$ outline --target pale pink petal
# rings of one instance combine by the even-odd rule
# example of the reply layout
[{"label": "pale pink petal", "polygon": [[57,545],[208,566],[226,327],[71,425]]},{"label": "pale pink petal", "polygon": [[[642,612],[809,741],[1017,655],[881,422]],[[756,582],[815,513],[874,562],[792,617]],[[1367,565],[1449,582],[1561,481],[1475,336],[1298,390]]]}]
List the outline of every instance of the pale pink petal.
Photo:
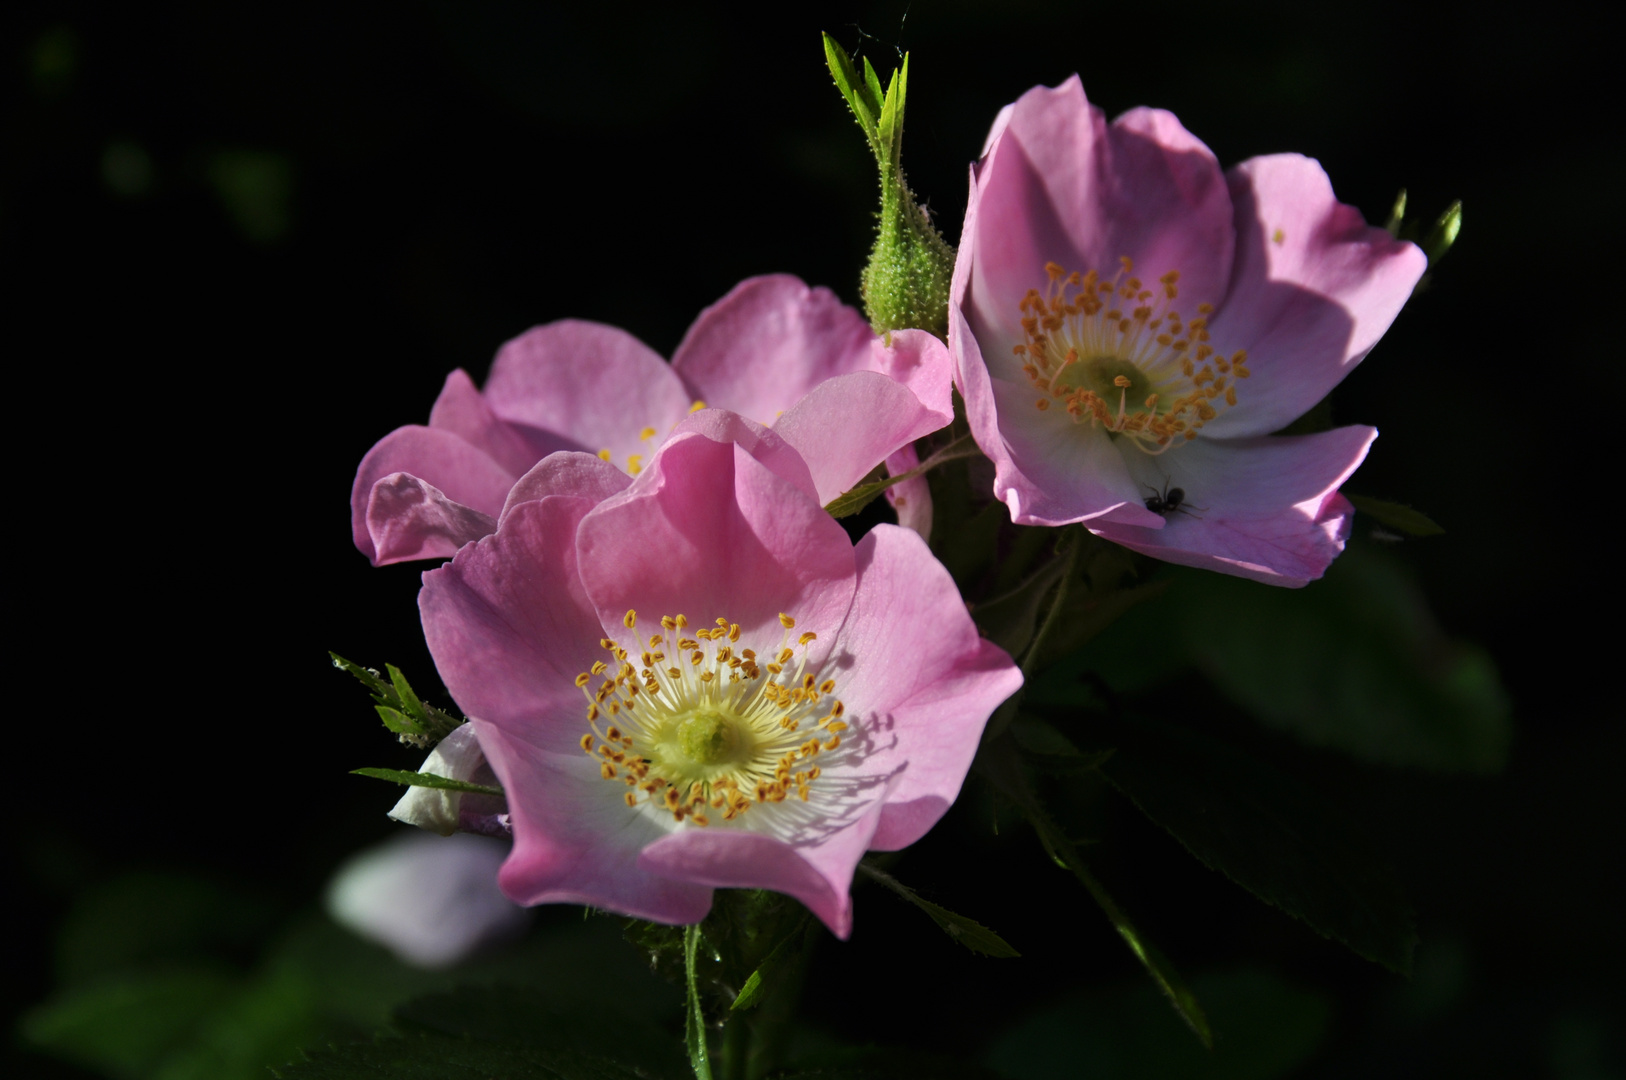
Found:
[{"label": "pale pink petal", "polygon": [[780,638],[779,613],[792,614],[801,630],[816,632],[827,641],[841,623],[850,601],[855,575],[851,543],[844,530],[813,500],[737,446],[689,433],[665,444],[653,468],[624,495],[585,517],[577,534],[578,556],[587,590],[612,638],[626,638],[620,622],[627,610],[636,610],[647,626],[665,615],[683,614],[701,626],[723,616],[757,639],[769,634],[774,647]]},{"label": "pale pink petal", "polygon": [[839,301],[827,288],[811,288],[791,275],[771,275],[746,279],[699,316],[674,354],[672,368],[691,387],[692,395],[712,407],[736,412],[767,426],[826,378],[871,367],[869,345],[874,336],[862,316]]},{"label": "pale pink petal", "polygon": [[[497,879],[505,894],[520,904],[562,903],[583,904],[668,924],[698,923],[710,909],[712,889],[706,884],[675,880],[639,867],[640,852],[667,833],[651,816],[631,812],[622,800],[622,786],[604,781],[596,764],[578,749],[574,754],[549,752],[491,723],[474,720],[493,767],[508,794],[515,844]],[[585,720],[577,728],[586,731]]]},{"label": "pale pink petal", "polygon": [[[353,483],[351,497],[353,541],[358,549],[377,565],[397,559],[381,559],[372,537],[369,524],[374,484],[395,473],[409,473],[450,501],[494,520],[500,512],[509,489],[517,477],[490,456],[453,432],[413,425],[399,428],[374,445],[362,460]],[[413,504],[409,500],[401,508],[410,510]]]},{"label": "pale pink petal", "polygon": [[[956,799],[990,714],[1022,684],[1022,675],[1003,651],[980,637],[950,576],[918,535],[898,526],[878,525],[855,548],[860,580],[832,658],[839,668],[848,656],[852,660],[846,674],[837,678],[837,690],[866,752],[850,772],[891,777],[880,824],[869,846],[886,851],[906,847],[925,833]],[[930,634],[932,648],[920,647],[921,634]],[[850,770],[832,766],[834,776]]]},{"label": "pale pink petal", "polygon": [[907,329],[890,332],[886,337],[871,338],[868,369],[883,374],[908,388],[920,400],[922,407],[942,418],[937,428],[945,426],[953,420],[953,359],[944,343],[934,335],[924,330]]},{"label": "pale pink petal", "polygon": [[610,451],[613,462],[624,469],[632,457],[646,461],[669,431],[686,415],[693,400],[678,377],[660,356],[622,329],[590,322],[563,319],[531,330],[501,347],[484,390],[484,398],[498,418],[567,437],[588,452]]},{"label": "pale pink petal", "polygon": [[840,939],[850,935],[852,918],[850,887],[856,865],[868,847],[882,808],[878,803],[857,819],[820,835],[816,843],[797,845],[759,833],[722,829],[683,829],[651,844],[640,857],[638,866],[673,879],[719,887],[770,889],[799,899]]},{"label": "pale pink petal", "polygon": [[1246,349],[1251,378],[1236,383],[1239,402],[1206,426],[1203,434],[1218,437],[1263,435],[1280,429],[1314,406],[1360,362],[1391,324],[1426,267],[1426,259],[1416,245],[1393,239],[1385,230],[1368,226],[1357,209],[1337,202],[1328,177],[1317,162],[1292,153],[1252,158],[1229,171],[1238,237],[1237,262],[1228,296],[1211,322],[1212,345],[1225,354]]},{"label": "pale pink petal", "polygon": [[1030,288],[1047,288],[1045,262],[1052,261],[1071,271],[1096,270],[1109,277],[1117,272],[1121,256],[1133,259],[1135,275],[1150,283],[1170,271],[1179,271],[1181,304],[1216,303],[1225,295],[1234,243],[1231,203],[1219,165],[1208,148],[1183,128],[1170,112],[1135,108],[1108,125],[1100,111],[1088,103],[1076,75],[1054,89],[1037,87],[1020,97],[978,172],[973,195],[979,201],[975,232],[966,231],[959,259],[972,258],[968,303],[972,327],[990,348],[989,333],[1007,348],[1016,341],[1017,304]]},{"label": "pale pink petal", "polygon": [[581,449],[565,439],[498,419],[465,371],[458,369],[449,374],[431,412],[429,426],[436,429],[451,431],[485,452],[514,475],[521,475],[548,453],[562,449]]},{"label": "pale pink petal", "polygon": [[516,506],[555,495],[585,498],[596,504],[624,491],[633,482],[626,473],[595,455],[578,452],[558,452],[543,458],[514,484],[507,497],[498,523],[505,521]]},{"label": "pale pink petal", "polygon": [[817,499],[817,490],[807,463],[797,451],[775,430],[732,412],[722,409],[704,409],[693,414],[674,429],[670,441],[676,441],[683,434],[700,435],[714,442],[732,442],[739,446],[760,463],[811,498]]},{"label": "pale pink petal", "polygon": [[819,385],[781,417],[774,429],[807,461],[821,504],[827,504],[856,484],[897,449],[948,424],[953,416],[930,411],[903,385],[879,373],[865,371],[839,376]]},{"label": "pale pink petal", "polygon": [[1372,427],[1350,426],[1312,435],[1220,440],[1203,439],[1157,458],[1130,456],[1146,494],[1160,494],[1176,486],[1182,490],[1186,509],[1169,514],[1161,531],[1109,522],[1089,522],[1092,531],[1122,545],[1169,562],[1212,569],[1274,584],[1296,587],[1320,577],[1344,546],[1351,510],[1336,490],[1360,464],[1377,432]]},{"label": "pale pink petal", "polygon": [[[885,494],[898,519],[898,524],[915,532],[924,540],[930,541],[933,518],[933,505],[928,477],[918,476],[894,485],[886,490]],[[887,458],[886,467],[889,476],[897,476],[911,471],[920,465],[920,460],[914,446],[910,443]]]}]

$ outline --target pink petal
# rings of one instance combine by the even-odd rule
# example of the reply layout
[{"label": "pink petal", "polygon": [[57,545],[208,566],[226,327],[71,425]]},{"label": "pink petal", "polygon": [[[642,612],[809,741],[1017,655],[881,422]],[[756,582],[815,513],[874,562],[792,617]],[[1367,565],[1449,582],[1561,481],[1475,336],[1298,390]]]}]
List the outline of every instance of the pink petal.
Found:
[{"label": "pink petal", "polygon": [[929,410],[904,385],[876,372],[862,371],[839,376],[819,385],[781,417],[774,430],[793,446],[809,466],[820,503],[825,505],[855,485],[896,450],[946,425],[953,417]]},{"label": "pink petal", "polygon": [[857,820],[821,834],[815,842],[795,845],[773,837],[741,830],[715,829],[686,829],[670,834],[645,848],[638,866],[671,879],[717,887],[762,888],[787,894],[803,902],[839,939],[849,937],[852,919],[850,887],[855,868],[870,843],[881,807],[877,804]]},{"label": "pink petal", "polygon": [[[924,540],[930,541],[933,519],[933,504],[927,476],[918,476],[894,485],[886,490],[885,494],[898,518],[898,524],[915,532]],[[919,467],[920,460],[915,447],[911,444],[903,447],[887,458],[886,467],[889,476],[897,476]]]},{"label": "pink petal", "polygon": [[497,461],[453,432],[413,425],[398,428],[374,445],[360,463],[352,488],[351,499],[353,539],[357,548],[378,566],[384,563],[379,556],[369,528],[369,507],[375,482],[402,471],[422,480],[449,500],[493,519],[497,516],[516,477]]},{"label": "pink petal", "polygon": [[767,426],[826,378],[871,367],[868,346],[874,337],[862,315],[841,303],[827,288],[811,288],[791,275],[772,275],[746,279],[699,316],[674,354],[672,367],[708,406],[737,412]]},{"label": "pink petal", "polygon": [[578,522],[595,506],[593,500],[556,496],[514,507],[498,532],[460,550],[452,562],[425,574],[419,602],[426,638],[444,683],[466,715],[479,717],[548,751],[581,754],[576,742],[584,731],[585,702],[573,679],[602,657],[600,625],[576,569],[574,536]]},{"label": "pink petal", "polygon": [[[592,322],[563,320],[532,329],[501,347],[484,390],[484,398],[498,418],[565,436],[590,453],[608,449],[615,464],[625,467],[632,456],[648,459],[663,438],[687,413],[693,398],[661,357],[624,330]],[[641,435],[646,428],[654,431],[647,440]]]},{"label": "pink petal", "polygon": [[943,342],[932,334],[922,330],[907,329],[893,331],[885,338],[871,337],[868,369],[881,373],[907,387],[926,409],[942,418],[938,428],[948,425],[953,420],[953,358]]},{"label": "pink petal", "polygon": [[1134,274],[1150,283],[1172,269],[1180,272],[1181,305],[1191,315],[1199,302],[1217,303],[1225,294],[1234,244],[1231,204],[1218,163],[1208,148],[1183,128],[1170,112],[1135,108],[1107,126],[1102,112],[1089,104],[1076,75],[1054,89],[1036,87],[1021,97],[978,170],[972,196],[978,203],[974,232],[966,229],[960,259],[971,258],[969,291],[964,295],[970,320],[992,362],[1003,363],[1019,337],[1017,305],[1029,288],[1047,289],[1046,262],[1051,260],[1069,271],[1117,273],[1120,256],[1134,259]]},{"label": "pink petal", "polygon": [[633,482],[626,473],[595,455],[578,452],[557,452],[541,460],[514,484],[507,497],[499,521],[505,521],[516,506],[551,496],[572,496],[591,500],[595,505],[625,490]]},{"label": "pink petal", "polygon": [[501,420],[495,415],[466,372],[459,368],[448,375],[442,390],[432,409],[429,424],[430,428],[451,431],[486,453],[514,475],[521,475],[546,454],[561,449],[578,449],[565,439]]},{"label": "pink petal", "polygon": [[1360,464],[1377,432],[1372,427],[1350,426],[1312,435],[1220,440],[1201,439],[1154,459],[1139,454],[1134,466],[1148,495],[1181,487],[1188,510],[1169,514],[1161,531],[1103,521],[1088,525],[1097,535],[1169,562],[1212,569],[1273,584],[1297,587],[1320,577],[1343,548],[1352,510],[1336,490]]},{"label": "pink petal", "polygon": [[1268,434],[1285,426],[1316,404],[1359,363],[1391,324],[1427,266],[1417,246],[1391,238],[1385,230],[1367,226],[1359,211],[1336,200],[1328,177],[1316,161],[1292,153],[1253,158],[1233,168],[1228,176],[1236,210],[1238,253],[1229,294],[1211,322],[1212,345],[1223,353],[1246,349],[1251,377],[1236,384],[1240,402],[1204,427],[1204,436],[1231,437]]},{"label": "pink petal", "polygon": [[628,815],[619,786],[604,783],[594,762],[582,753],[578,740],[587,730],[585,700],[573,680],[605,654],[598,644],[604,632],[584,590],[575,561],[575,532],[595,503],[591,498],[553,496],[513,506],[498,533],[462,550],[449,565],[426,574],[419,601],[426,637],[440,674],[461,709],[473,719],[482,749],[505,790],[516,844],[499,878],[505,893],[520,903],[566,902],[589,903],[668,922],[695,921],[709,908],[709,890],[673,884],[636,868],[637,851],[662,833],[651,819]]},{"label": "pink petal", "polygon": [[798,452],[776,431],[735,413],[721,409],[704,409],[693,414],[675,429],[669,441],[675,441],[683,434],[700,435],[714,442],[730,442],[739,446],[764,466],[791,484],[810,498],[817,499],[817,490],[806,462]]},{"label": "pink petal", "polygon": [[656,821],[646,815],[630,813],[621,798],[622,787],[603,780],[592,760],[578,750],[573,754],[550,753],[486,721],[474,720],[493,767],[507,790],[515,844],[497,879],[505,895],[521,904],[562,903],[584,904],[672,925],[699,922],[711,908],[711,887],[663,876],[639,866],[639,853],[666,833]]},{"label": "pink petal", "polygon": [[373,549],[372,560],[375,566],[410,560],[451,557],[463,546],[493,532],[497,524],[491,517],[449,499],[437,488],[408,473],[394,473],[377,481],[370,492],[366,513],[366,527]]},{"label": "pink petal", "polygon": [[[917,841],[956,799],[990,714],[1022,684],[1022,676],[1006,653],[980,637],[950,576],[918,535],[901,527],[878,525],[861,540],[855,551],[860,575],[850,612],[840,634],[836,656],[851,655],[855,661],[846,677],[837,677],[837,693],[858,725],[855,737],[871,744],[856,769],[866,776],[892,775],[884,809],[870,847],[893,851]],[[914,644],[923,632],[931,635],[932,648],[919,648]]]},{"label": "pink petal", "polygon": [[950,343],[957,362],[957,375],[974,440],[995,466],[994,496],[1008,505],[1014,522],[1026,525],[1058,525],[1110,516],[1157,528],[1156,516],[1145,511],[1138,490],[1126,470],[1123,456],[1103,433],[1073,424],[1063,409],[1041,412],[1034,407],[1036,396],[1029,386],[991,377],[979,341],[970,331],[959,308],[950,305]]},{"label": "pink petal", "polygon": [[779,612],[795,616],[799,630],[816,632],[828,643],[847,610],[855,580],[852,546],[843,528],[825,513],[820,504],[737,446],[687,432],[665,444],[652,466],[624,496],[603,504],[583,521],[576,537],[584,583],[610,636],[622,640],[621,619],[628,610],[636,610],[647,627],[664,615],[684,614],[702,626],[721,616],[739,624],[748,635],[780,640]]}]

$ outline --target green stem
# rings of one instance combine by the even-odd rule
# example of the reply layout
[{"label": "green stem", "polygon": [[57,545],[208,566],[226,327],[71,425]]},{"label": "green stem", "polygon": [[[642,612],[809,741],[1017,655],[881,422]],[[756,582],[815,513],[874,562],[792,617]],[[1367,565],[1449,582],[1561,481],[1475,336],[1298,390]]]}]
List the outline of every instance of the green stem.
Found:
[{"label": "green stem", "polygon": [[701,927],[697,924],[685,927],[684,942],[687,1000],[687,1012],[685,1028],[685,1040],[691,1064],[696,1080],[713,1080],[713,1076],[704,1021],[698,989],[696,969],[701,937]]},{"label": "green stem", "polygon": [[747,1080],[751,1039],[750,1023],[745,1015],[737,1014],[729,1017],[724,1028],[723,1067],[726,1080]]}]

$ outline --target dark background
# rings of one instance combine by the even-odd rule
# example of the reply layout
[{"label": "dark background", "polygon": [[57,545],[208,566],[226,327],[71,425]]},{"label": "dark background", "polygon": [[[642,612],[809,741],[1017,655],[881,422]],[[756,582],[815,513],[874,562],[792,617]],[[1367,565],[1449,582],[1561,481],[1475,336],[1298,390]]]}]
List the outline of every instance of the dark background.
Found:
[{"label": "dark background", "polygon": [[[952,242],[965,206],[966,166],[1000,105],[1076,71],[1108,115],[1142,103],[1170,108],[1226,162],[1291,149],[1320,158],[1340,195],[1380,223],[1400,186],[1425,217],[1462,198],[1466,224],[1456,250],[1333,402],[1337,420],[1375,423],[1384,433],[1351,489],[1421,507],[1449,532],[1400,546],[1447,630],[1488,646],[1513,697],[1516,735],[1508,768],[1489,779],[1370,768],[1302,750],[1284,758],[1363,825],[1395,861],[1419,908],[1424,960],[1456,972],[1443,1004],[1408,1026],[1389,1018],[1408,986],[1257,903],[1124,814],[1111,869],[1169,953],[1186,965],[1261,959],[1332,996],[1332,1035],[1308,1075],[1621,1075],[1622,815],[1616,508],[1623,167],[1610,36],[1558,4],[1486,12],[1484,5],[885,3],[723,10],[631,3],[418,2],[384,8],[345,4],[32,4],[4,15],[0,236],[10,366],[10,802],[6,1014],[48,993],[50,936],[78,887],[134,867],[196,868],[231,878],[291,909],[310,903],[341,856],[387,833],[390,792],[346,769],[417,762],[382,736],[358,691],[326,664],[325,648],[377,666],[390,659],[444,703],[416,623],[416,566],[371,570],[349,544],[346,501],[354,466],[373,441],[401,423],[420,422],[451,367],[482,377],[498,344],[534,324],[569,315],[620,324],[668,356],[693,316],[745,275],[788,270],[855,302],[874,198],[872,164],[822,64],[820,29],[886,67],[913,51],[905,167]],[[1111,985],[1133,977],[1132,960],[1069,883],[1023,870],[1040,859],[1027,836],[966,848],[959,831],[925,842],[900,874],[1009,935],[1029,956],[1007,971],[951,950],[919,916],[864,895],[852,945],[822,950],[832,996],[898,971],[901,987],[977,986],[975,1003],[932,997],[943,1016],[984,1018],[946,1036],[960,1050],[1060,985]],[[831,1007],[819,1019],[853,1039],[877,1038],[873,1026]],[[80,1075],[12,1048],[18,1067]]]}]

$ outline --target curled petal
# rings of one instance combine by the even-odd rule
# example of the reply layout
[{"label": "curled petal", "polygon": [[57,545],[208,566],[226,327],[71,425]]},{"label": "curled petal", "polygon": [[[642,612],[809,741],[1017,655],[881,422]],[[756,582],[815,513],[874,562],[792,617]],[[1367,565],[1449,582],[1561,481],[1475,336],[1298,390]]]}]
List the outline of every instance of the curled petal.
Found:
[{"label": "curled petal", "polygon": [[1138,467],[1144,489],[1155,494],[1179,486],[1185,496],[1186,508],[1169,514],[1161,531],[1110,522],[1089,522],[1091,530],[1112,541],[1167,561],[1214,570],[1295,588],[1320,577],[1343,548],[1353,511],[1336,490],[1362,462],[1377,432],[1371,427],[1351,426],[1311,435],[1199,441],[1175,454],[1143,459]]},{"label": "curled petal", "polygon": [[[389,506],[372,507],[374,487],[381,480],[399,472],[412,475],[447,501],[494,520],[499,514],[508,491],[517,477],[493,458],[451,431],[417,426],[400,427],[373,446],[362,460],[353,483],[351,498],[353,540],[357,548],[376,565],[419,556],[381,556],[373,539],[372,527],[384,527]],[[394,505],[409,511],[419,504],[408,498]],[[450,554],[436,549],[430,554]]]}]

